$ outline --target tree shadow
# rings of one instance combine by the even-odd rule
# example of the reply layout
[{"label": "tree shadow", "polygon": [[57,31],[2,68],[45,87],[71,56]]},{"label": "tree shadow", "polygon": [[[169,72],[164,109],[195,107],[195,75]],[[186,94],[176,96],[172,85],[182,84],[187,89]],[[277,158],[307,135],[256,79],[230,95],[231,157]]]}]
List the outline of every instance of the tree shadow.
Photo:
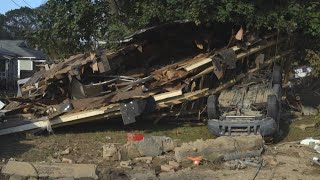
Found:
[{"label": "tree shadow", "polygon": [[14,157],[18,157],[26,152],[27,152],[35,146],[22,141],[24,141],[26,140],[26,136],[23,134],[10,134],[12,135],[0,136],[0,156],[1,160],[3,158],[8,159]]}]

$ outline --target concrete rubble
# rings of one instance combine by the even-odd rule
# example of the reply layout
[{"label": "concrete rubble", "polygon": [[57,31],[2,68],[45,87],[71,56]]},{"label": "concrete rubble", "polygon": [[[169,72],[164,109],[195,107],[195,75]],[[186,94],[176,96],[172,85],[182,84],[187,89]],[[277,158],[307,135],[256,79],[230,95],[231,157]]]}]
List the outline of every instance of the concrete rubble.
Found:
[{"label": "concrete rubble", "polygon": [[43,177],[56,178],[64,178],[68,177],[75,178],[86,178],[97,179],[98,177],[96,174],[96,165],[92,164],[75,164],[53,163],[37,163],[12,161],[8,161],[8,163],[2,168],[1,173],[3,174],[20,176],[27,177],[34,177],[39,178]]},{"label": "concrete rubble", "polygon": [[251,156],[255,156],[260,155],[263,148],[264,142],[261,136],[255,135],[251,135],[249,136],[245,136],[231,137],[223,136],[216,139],[202,140],[198,140],[194,142],[183,143],[181,147],[177,147],[174,149],[175,153],[175,158],[178,162],[187,161],[189,157],[198,157],[200,156],[206,160],[211,161],[215,161],[223,159],[228,158],[227,160],[234,159]]},{"label": "concrete rubble", "polygon": [[144,139],[140,141],[130,142],[127,143],[123,145],[116,144],[110,143],[103,146],[103,158],[106,160],[114,160],[112,161],[121,160],[129,160],[137,158],[146,156],[147,157],[153,157],[158,156],[164,153],[165,152],[173,151],[175,147],[176,147],[174,142],[171,138],[163,136],[151,136],[149,137],[144,137]]}]

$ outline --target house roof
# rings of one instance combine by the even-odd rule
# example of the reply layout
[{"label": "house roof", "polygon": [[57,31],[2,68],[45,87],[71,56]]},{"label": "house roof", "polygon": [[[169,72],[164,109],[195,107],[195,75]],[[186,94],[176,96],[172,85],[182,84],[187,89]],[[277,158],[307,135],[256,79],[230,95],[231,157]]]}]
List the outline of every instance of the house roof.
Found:
[{"label": "house roof", "polygon": [[10,59],[18,57],[18,55],[12,52],[2,48],[0,48],[0,60]]},{"label": "house roof", "polygon": [[0,40],[0,55],[7,53],[8,53],[12,55],[14,54],[18,57],[26,57],[30,58],[31,57],[35,57],[32,59],[46,59],[46,56],[40,51],[35,50],[29,47],[25,40]]}]

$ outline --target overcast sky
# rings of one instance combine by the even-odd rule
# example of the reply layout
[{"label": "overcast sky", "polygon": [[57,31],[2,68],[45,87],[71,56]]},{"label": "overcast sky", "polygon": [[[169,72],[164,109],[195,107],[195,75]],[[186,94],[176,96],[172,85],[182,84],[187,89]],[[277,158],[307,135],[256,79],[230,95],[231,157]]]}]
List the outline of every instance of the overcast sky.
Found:
[{"label": "overcast sky", "polygon": [[46,2],[46,0],[0,0],[0,12],[1,14],[5,14],[6,12],[11,10],[14,9],[18,9],[18,8],[26,6],[29,7],[31,6],[33,8],[38,7],[42,4]]}]

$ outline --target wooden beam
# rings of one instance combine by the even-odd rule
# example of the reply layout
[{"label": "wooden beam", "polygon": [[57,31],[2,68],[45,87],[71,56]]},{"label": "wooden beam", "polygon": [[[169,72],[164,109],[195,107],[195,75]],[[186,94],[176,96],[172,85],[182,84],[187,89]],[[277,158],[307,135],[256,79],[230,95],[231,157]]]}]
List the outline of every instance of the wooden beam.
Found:
[{"label": "wooden beam", "polygon": [[187,71],[190,71],[199,67],[205,64],[209,64],[207,63],[212,62],[212,57],[208,57],[210,58],[206,58],[194,63],[194,64],[187,66],[181,67]]},{"label": "wooden beam", "polygon": [[154,101],[159,101],[165,99],[177,96],[182,95],[182,89],[179,89],[179,90],[168,92],[160,94],[155,95],[152,97],[156,100]]}]

